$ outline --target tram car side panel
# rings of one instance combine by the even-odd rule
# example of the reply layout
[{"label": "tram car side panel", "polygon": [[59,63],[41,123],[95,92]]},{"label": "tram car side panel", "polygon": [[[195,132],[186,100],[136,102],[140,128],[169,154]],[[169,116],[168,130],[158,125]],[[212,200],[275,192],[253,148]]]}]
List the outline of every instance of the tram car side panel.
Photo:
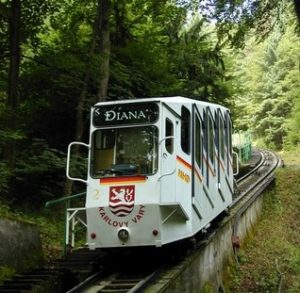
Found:
[{"label": "tram car side panel", "polygon": [[[232,168],[229,168],[226,173],[225,166],[227,162],[231,157],[231,150],[229,141],[231,130],[231,124],[229,123],[225,126],[223,122],[220,128],[219,120],[225,118],[230,121],[229,115],[227,110],[219,106],[195,102],[181,105],[180,125],[181,130],[176,158],[177,166],[176,175],[177,173],[176,193],[177,201],[181,198],[185,198],[185,202],[188,203],[187,213],[190,219],[188,228],[193,235],[206,226],[220,213],[229,206],[232,200],[232,185],[233,179]],[[229,163],[231,167],[231,161]]]},{"label": "tram car side panel", "polygon": [[87,215],[87,242],[91,249],[102,247],[141,246],[149,245],[158,246],[190,237],[205,227],[230,204],[232,197],[233,183],[231,145],[230,139],[231,125],[228,109],[216,105],[179,97],[171,98],[159,98],[99,103],[92,110],[89,163],[90,167],[87,183],[86,211]]},{"label": "tram car side panel", "polygon": [[[161,196],[160,206],[161,212],[161,224],[163,243],[167,243],[186,238],[192,235],[191,216],[191,195],[190,197],[191,183],[190,179],[191,175],[190,163],[186,171],[183,171],[184,168],[179,169],[180,162],[179,160],[181,152],[181,135],[183,122],[180,103],[163,103],[161,104],[162,114],[161,118],[162,120],[162,131],[164,130],[161,140],[161,157],[162,159],[161,172],[159,180],[161,185]],[[181,161],[187,164],[182,158]],[[191,134],[187,133],[188,137]]]}]

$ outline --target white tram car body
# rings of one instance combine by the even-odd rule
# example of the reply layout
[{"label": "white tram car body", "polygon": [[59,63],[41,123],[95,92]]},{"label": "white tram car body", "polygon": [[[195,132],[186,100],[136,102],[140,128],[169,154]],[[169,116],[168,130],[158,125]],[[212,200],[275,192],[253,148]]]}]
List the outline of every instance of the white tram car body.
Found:
[{"label": "white tram car body", "polygon": [[232,201],[233,181],[231,134],[231,121],[228,109],[222,106],[181,97],[169,97],[167,98],[152,98],[98,103],[92,108],[91,115],[89,152],[89,169],[87,177],[86,213],[87,219],[87,242],[90,249],[110,247],[149,246],[161,246],[172,242],[191,237],[209,225],[212,220],[229,206]]}]

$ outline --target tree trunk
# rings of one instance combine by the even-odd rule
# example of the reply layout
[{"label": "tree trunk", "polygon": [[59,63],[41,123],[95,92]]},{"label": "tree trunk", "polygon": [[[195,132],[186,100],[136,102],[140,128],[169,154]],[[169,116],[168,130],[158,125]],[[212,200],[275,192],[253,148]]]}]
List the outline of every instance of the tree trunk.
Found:
[{"label": "tree trunk", "polygon": [[[12,0],[11,7],[11,12],[9,22],[10,64],[9,62],[8,77],[7,100],[7,113],[5,129],[12,134],[17,130],[17,116],[16,114],[18,106],[18,87],[19,77],[20,55],[20,28],[21,6],[20,0]],[[10,169],[14,169],[16,157],[16,142],[14,138],[10,138],[10,139],[5,146],[3,155],[4,161],[6,161]]]},{"label": "tree trunk", "polygon": [[[102,56],[102,50],[104,53],[103,54],[108,55],[108,59],[108,61],[103,62],[106,58],[101,58],[100,72],[101,72],[100,80],[101,86],[99,86],[99,90],[101,87],[101,97],[107,97],[107,89],[109,66],[109,51],[110,47],[109,40],[109,26],[108,22],[109,16],[110,0],[98,0],[98,3],[96,17],[93,28],[93,32],[89,54],[89,60],[91,61],[95,55],[97,46],[98,40],[105,39],[105,44],[104,49],[101,49],[102,45],[101,44],[99,52]],[[84,81],[82,90],[79,96],[76,111],[76,129],[75,138],[77,141],[81,141],[83,136],[85,122],[84,119],[84,106],[88,92],[88,85],[90,80],[91,70],[89,63],[88,62],[86,69]],[[64,190],[63,192],[64,196],[72,194],[73,181],[66,179],[64,186]],[[79,148],[75,145],[72,153],[75,157],[79,155]],[[102,30],[106,30],[105,37],[101,37],[103,36]],[[104,78],[102,78],[102,72],[105,72]],[[104,18],[107,21],[103,22]],[[105,70],[103,68],[104,66]]]},{"label": "tree trunk", "polygon": [[110,33],[109,20],[111,4],[111,0],[101,0],[101,19],[99,35],[100,43],[99,51],[101,58],[100,70],[99,83],[97,94],[97,98],[99,102],[106,100],[108,95],[107,90],[108,92],[109,74],[110,50]]},{"label": "tree trunk", "polygon": [[300,27],[300,1],[298,0],[294,0],[294,6],[296,14],[298,20],[298,24]]}]

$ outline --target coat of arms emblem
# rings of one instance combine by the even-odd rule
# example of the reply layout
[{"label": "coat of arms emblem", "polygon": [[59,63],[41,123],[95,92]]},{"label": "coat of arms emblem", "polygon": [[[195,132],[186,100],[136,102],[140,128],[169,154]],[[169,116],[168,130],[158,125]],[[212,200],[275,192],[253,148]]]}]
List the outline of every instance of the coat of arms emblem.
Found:
[{"label": "coat of arms emblem", "polygon": [[113,214],[117,216],[122,217],[126,216],[130,214],[134,207],[135,193],[135,188],[134,184],[129,186],[118,186],[110,187],[109,194],[109,206],[110,210]]}]

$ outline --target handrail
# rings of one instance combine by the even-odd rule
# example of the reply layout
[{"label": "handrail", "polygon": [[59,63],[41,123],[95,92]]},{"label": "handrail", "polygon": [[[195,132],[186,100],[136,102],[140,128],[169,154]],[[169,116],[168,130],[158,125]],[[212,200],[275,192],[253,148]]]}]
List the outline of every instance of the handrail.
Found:
[{"label": "handrail", "polygon": [[[174,170],[167,173],[162,174],[162,160],[159,161],[161,161],[160,166],[160,177],[159,175],[158,180],[159,182],[161,178],[167,176],[174,174],[176,171],[176,167],[175,165]],[[163,138],[159,141],[159,145],[164,141],[170,139],[176,140],[175,136],[167,136]],[[167,153],[165,151],[162,156],[167,157]]]},{"label": "handrail", "polygon": [[53,200],[48,201],[45,203],[45,207],[48,208],[49,206],[64,202],[69,201],[67,200],[71,200],[75,198],[78,198],[86,194],[86,192],[82,192],[74,195],[68,196],[61,198]]},{"label": "handrail", "polygon": [[81,197],[86,194],[86,192],[82,192],[77,194],[53,200],[47,201],[45,204],[45,208],[47,208],[53,205],[63,203],[65,204],[65,214],[64,233],[64,237],[62,247],[63,253],[63,257],[66,257],[67,253],[67,244],[68,246],[67,239],[67,232],[69,223],[67,221],[67,211],[70,206],[70,200],[75,199]]},{"label": "handrail", "polygon": [[69,178],[71,180],[82,182],[86,184],[87,184],[87,180],[86,180],[79,178],[72,177],[70,174],[70,167],[71,149],[73,145],[86,146],[89,150],[90,146],[91,145],[80,142],[75,141],[75,142],[70,143],[68,147],[67,158],[66,174],[67,178]]},{"label": "handrail", "polygon": [[235,176],[239,174],[239,157],[237,153],[233,151],[232,154],[236,156],[236,172],[232,174]]}]

